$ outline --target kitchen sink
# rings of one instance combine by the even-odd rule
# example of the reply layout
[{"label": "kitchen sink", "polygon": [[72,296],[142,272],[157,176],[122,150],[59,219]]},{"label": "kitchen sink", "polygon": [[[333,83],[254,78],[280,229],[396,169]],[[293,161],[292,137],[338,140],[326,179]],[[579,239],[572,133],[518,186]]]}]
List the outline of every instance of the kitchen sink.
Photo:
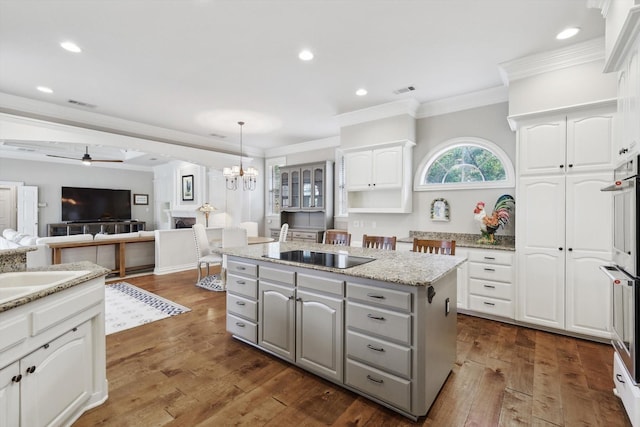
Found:
[{"label": "kitchen sink", "polygon": [[91,271],[83,270],[77,271],[49,271],[27,272],[9,272],[0,274],[0,304],[19,298],[26,296],[32,293],[41,291],[55,286],[78,277],[88,274]]}]

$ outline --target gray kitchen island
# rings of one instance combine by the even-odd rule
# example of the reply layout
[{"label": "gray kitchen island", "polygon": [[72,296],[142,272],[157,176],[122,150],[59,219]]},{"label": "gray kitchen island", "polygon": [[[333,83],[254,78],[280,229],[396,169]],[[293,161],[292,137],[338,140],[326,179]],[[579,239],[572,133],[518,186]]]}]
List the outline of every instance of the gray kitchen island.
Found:
[{"label": "gray kitchen island", "polygon": [[224,249],[227,293],[227,329],[234,337],[368,398],[415,420],[426,414],[451,371],[456,358],[456,295],[457,267],[466,260],[460,257],[326,245],[302,242],[276,243]]}]

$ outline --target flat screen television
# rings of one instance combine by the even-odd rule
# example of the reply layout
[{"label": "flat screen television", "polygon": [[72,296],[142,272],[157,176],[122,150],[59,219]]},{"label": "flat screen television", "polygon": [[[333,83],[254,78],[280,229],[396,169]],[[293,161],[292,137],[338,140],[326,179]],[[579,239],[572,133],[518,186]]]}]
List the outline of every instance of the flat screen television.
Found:
[{"label": "flat screen television", "polygon": [[61,205],[62,207],[62,221],[71,222],[123,221],[122,220],[131,220],[131,190],[95,188],[69,187],[62,187]]}]

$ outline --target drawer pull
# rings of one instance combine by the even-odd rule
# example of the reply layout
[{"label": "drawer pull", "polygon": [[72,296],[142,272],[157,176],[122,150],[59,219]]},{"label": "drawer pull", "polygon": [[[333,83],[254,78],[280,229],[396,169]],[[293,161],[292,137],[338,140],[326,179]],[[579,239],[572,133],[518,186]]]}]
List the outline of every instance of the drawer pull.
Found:
[{"label": "drawer pull", "polygon": [[245,302],[241,301],[236,301],[236,304],[240,306],[245,306]]},{"label": "drawer pull", "polygon": [[244,328],[246,325],[242,322],[236,322],[236,324],[239,328],[240,327]]},{"label": "drawer pull", "polygon": [[621,374],[616,374],[616,378],[619,382],[624,384],[626,382],[621,378],[623,378]]},{"label": "drawer pull", "polygon": [[245,285],[246,283],[246,282],[241,280],[237,280],[236,283],[241,285]]},{"label": "drawer pull", "polygon": [[243,271],[247,269],[246,268],[241,266],[239,266],[238,265],[237,270]]},{"label": "drawer pull", "polygon": [[374,347],[373,345],[369,344],[368,343],[367,348],[368,348],[375,351],[379,352],[383,352],[385,351],[384,348],[378,347]]},{"label": "drawer pull", "polygon": [[376,294],[369,293],[368,292],[367,297],[379,299],[386,299],[385,296]]},{"label": "drawer pull", "polygon": [[373,382],[380,384],[384,383],[385,382],[381,379],[377,379],[372,377],[373,376],[367,375],[367,379]]},{"label": "drawer pull", "polygon": [[495,306],[495,303],[487,302],[486,301],[482,303],[486,304],[484,305]]},{"label": "drawer pull", "polygon": [[377,316],[370,314],[368,314],[367,317],[371,319],[384,321],[386,320],[385,318],[381,316]]},{"label": "drawer pull", "polygon": [[492,268],[484,268],[485,272],[486,271],[494,272],[496,270]]},{"label": "drawer pull", "polygon": [[486,288],[495,289],[495,286],[494,285],[490,285],[484,284],[486,285],[482,285]]},{"label": "drawer pull", "polygon": [[492,257],[484,256],[484,259],[489,260],[495,260],[495,257]]}]

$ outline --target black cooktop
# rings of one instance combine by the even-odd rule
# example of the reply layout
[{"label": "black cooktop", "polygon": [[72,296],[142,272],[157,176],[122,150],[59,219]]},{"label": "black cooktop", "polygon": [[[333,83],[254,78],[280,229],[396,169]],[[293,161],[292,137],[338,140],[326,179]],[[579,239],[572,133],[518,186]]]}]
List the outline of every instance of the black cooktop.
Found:
[{"label": "black cooktop", "polygon": [[262,257],[276,259],[328,267],[343,269],[367,263],[375,260],[375,258],[354,256],[344,253],[330,253],[299,250],[279,252],[279,256],[264,255]]}]

